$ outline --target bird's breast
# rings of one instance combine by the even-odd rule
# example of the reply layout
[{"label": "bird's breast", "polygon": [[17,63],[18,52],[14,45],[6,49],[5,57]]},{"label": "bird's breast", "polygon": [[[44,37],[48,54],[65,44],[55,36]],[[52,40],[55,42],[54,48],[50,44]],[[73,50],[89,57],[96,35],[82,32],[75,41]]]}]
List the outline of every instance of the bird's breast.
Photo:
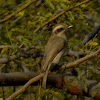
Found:
[{"label": "bird's breast", "polygon": [[58,37],[64,39],[67,43],[67,36],[64,34],[60,34],[62,35],[58,34]]}]

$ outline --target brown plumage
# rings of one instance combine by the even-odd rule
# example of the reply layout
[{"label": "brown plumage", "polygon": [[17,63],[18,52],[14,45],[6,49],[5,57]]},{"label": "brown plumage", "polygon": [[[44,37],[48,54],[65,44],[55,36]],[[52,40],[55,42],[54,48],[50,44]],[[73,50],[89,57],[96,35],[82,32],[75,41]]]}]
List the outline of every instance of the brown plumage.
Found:
[{"label": "brown plumage", "polygon": [[52,31],[52,34],[47,43],[45,47],[45,52],[43,60],[44,62],[43,66],[43,70],[45,73],[44,77],[43,78],[43,83],[42,84],[43,88],[46,88],[46,82],[48,73],[50,68],[50,64],[53,63],[57,64],[63,55],[64,53],[67,49],[67,43],[68,45],[66,34],[65,36],[65,32],[68,28],[72,27],[70,25],[70,27],[65,24],[59,24],[57,25],[56,25]]}]

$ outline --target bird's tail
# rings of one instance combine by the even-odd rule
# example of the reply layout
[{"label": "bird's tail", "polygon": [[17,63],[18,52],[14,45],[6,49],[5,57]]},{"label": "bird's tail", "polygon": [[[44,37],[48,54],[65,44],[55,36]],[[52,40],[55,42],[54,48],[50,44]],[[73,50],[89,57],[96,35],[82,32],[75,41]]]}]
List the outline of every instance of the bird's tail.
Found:
[{"label": "bird's tail", "polygon": [[42,87],[46,89],[46,83],[48,74],[48,70],[46,70],[44,76],[43,75]]},{"label": "bird's tail", "polygon": [[50,65],[49,65],[45,72],[44,77],[43,75],[42,87],[46,89],[46,84],[48,73],[49,73]]}]

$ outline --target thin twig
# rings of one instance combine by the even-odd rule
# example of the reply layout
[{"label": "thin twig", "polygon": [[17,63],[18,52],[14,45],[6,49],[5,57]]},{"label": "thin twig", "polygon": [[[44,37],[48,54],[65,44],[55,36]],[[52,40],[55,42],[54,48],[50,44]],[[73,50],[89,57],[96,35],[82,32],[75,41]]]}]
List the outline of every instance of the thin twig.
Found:
[{"label": "thin twig", "polygon": [[[11,100],[15,99],[18,95],[25,91],[30,85],[39,80],[44,76],[44,73],[41,73],[41,74],[30,80],[21,88],[10,96],[11,97],[9,97],[5,100]],[[77,65],[87,60],[97,56],[100,54],[100,49],[98,50],[94,53],[86,56],[85,57],[73,62],[74,63],[70,63],[65,66],[67,67],[62,66],[61,69],[69,68],[73,66]]]},{"label": "thin twig", "polygon": [[70,8],[63,11],[59,13],[55,16],[46,22],[42,25],[37,27],[37,29],[33,32],[36,32],[46,25],[48,24],[62,15],[66,12],[67,12],[73,9],[74,8],[75,8],[85,3],[87,3],[93,0],[86,0],[84,1],[79,3],[74,6],[70,7]]},{"label": "thin twig", "polygon": [[70,68],[79,64],[85,61],[87,61],[87,60],[97,56],[100,54],[100,49],[98,50],[92,54],[90,54],[82,58],[80,58],[80,59],[73,62],[69,63],[65,66],[62,66],[61,69],[63,69]]},{"label": "thin twig", "polygon": [[33,49],[41,49],[42,47],[43,46],[39,47],[41,46],[34,46],[34,45],[24,48],[20,48],[22,47],[12,45],[12,46],[1,45],[0,48],[0,49],[7,48],[16,48],[26,51]]},{"label": "thin twig", "polygon": [[20,8],[14,12],[10,15],[7,16],[7,17],[0,21],[0,23],[2,23],[8,20],[14,16],[18,13],[23,10],[31,4],[37,0],[31,0],[26,4],[24,5]]},{"label": "thin twig", "polygon": [[23,15],[19,17],[12,22],[10,23],[13,24],[14,24],[21,20],[22,18],[26,16],[26,14],[23,14]]},{"label": "thin twig", "polygon": [[11,96],[6,99],[7,100],[13,100],[20,94],[26,90],[30,85],[39,80],[44,76],[44,73],[39,74],[41,75],[36,76],[36,77],[31,79],[22,87],[17,91],[12,94]]},{"label": "thin twig", "polygon": [[19,67],[25,72],[30,72],[29,68],[24,64],[20,62],[16,61],[14,61],[17,65]]}]

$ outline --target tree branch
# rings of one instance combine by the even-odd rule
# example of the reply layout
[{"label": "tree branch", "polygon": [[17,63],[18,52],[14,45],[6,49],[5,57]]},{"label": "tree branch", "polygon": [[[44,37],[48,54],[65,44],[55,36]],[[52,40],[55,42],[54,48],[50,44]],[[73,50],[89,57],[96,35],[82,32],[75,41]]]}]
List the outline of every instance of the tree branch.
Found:
[{"label": "tree branch", "polygon": [[16,23],[26,16],[26,14],[22,14],[24,15],[18,17],[18,18],[11,22],[11,24],[15,24]]},{"label": "tree branch", "polygon": [[79,64],[83,62],[88,60],[89,59],[93,58],[94,57],[98,57],[96,56],[100,55],[100,49],[98,50],[92,54],[86,55],[86,56],[75,61],[66,65],[61,67],[61,69],[63,69],[70,68]]},{"label": "tree branch", "polygon": [[82,42],[83,46],[84,45],[90,40],[94,38],[96,34],[98,34],[100,30],[100,23],[95,23],[95,26],[93,30],[90,34],[86,35],[83,41]]},{"label": "tree branch", "polygon": [[70,8],[63,11],[59,13],[55,16],[46,22],[42,25],[37,27],[37,29],[33,32],[36,32],[46,25],[53,21],[62,15],[66,12],[67,12],[73,9],[74,8],[78,7],[83,4],[86,3],[90,2],[91,1],[93,0],[86,0],[84,1],[79,3],[74,6],[70,7]]},{"label": "tree branch", "polygon": [[38,57],[43,56],[43,52],[39,52],[31,53],[27,53],[23,52],[25,53],[21,53],[17,55],[13,55],[9,57],[6,57],[0,58],[0,64],[4,64],[8,62],[8,61],[12,61],[17,59],[21,57],[26,57],[24,58],[30,57],[34,58]]},{"label": "tree branch", "polygon": [[33,45],[29,47],[23,48],[12,45],[12,46],[1,45],[0,48],[0,49],[7,48],[17,48],[21,50],[28,51],[32,49],[41,49],[41,47],[39,46],[35,46]]},{"label": "tree branch", "polygon": [[22,62],[14,61],[17,65],[19,67],[25,72],[30,72],[30,71],[27,66],[21,63]]},{"label": "tree branch", "polygon": [[10,19],[11,18],[24,9],[37,0],[31,0],[26,4],[24,5],[20,8],[14,12],[10,15],[7,16],[7,17],[0,21],[0,24]]},{"label": "tree branch", "polygon": [[6,99],[7,100],[11,100],[15,99],[18,95],[25,91],[31,84],[41,79],[44,75],[44,73],[41,73],[41,74],[31,79],[21,88],[17,91],[12,94],[11,96]]},{"label": "tree branch", "polygon": [[[72,94],[80,95],[85,96],[92,96],[92,92],[95,90],[98,83],[97,81],[91,80],[84,80],[88,90],[87,94],[82,87],[79,81],[77,79],[76,80],[74,76],[64,76],[63,78],[61,74],[54,75],[56,74],[51,74],[49,75],[48,76],[47,84],[49,84],[56,88],[61,89],[65,89],[66,92],[68,92]],[[25,85],[9,97],[5,100],[11,100],[15,99],[18,95],[25,91],[30,85],[36,85],[41,82],[38,80],[42,79],[42,78],[44,74],[44,73],[39,74],[41,73],[27,72],[14,72],[10,73],[1,73],[0,76],[0,85],[5,85],[3,86],[8,85],[12,86],[21,85]],[[95,96],[94,97],[94,98],[99,99],[100,99],[100,89]],[[65,88],[66,86],[67,84],[68,86],[69,87]],[[74,81],[69,81],[72,80]]]}]

